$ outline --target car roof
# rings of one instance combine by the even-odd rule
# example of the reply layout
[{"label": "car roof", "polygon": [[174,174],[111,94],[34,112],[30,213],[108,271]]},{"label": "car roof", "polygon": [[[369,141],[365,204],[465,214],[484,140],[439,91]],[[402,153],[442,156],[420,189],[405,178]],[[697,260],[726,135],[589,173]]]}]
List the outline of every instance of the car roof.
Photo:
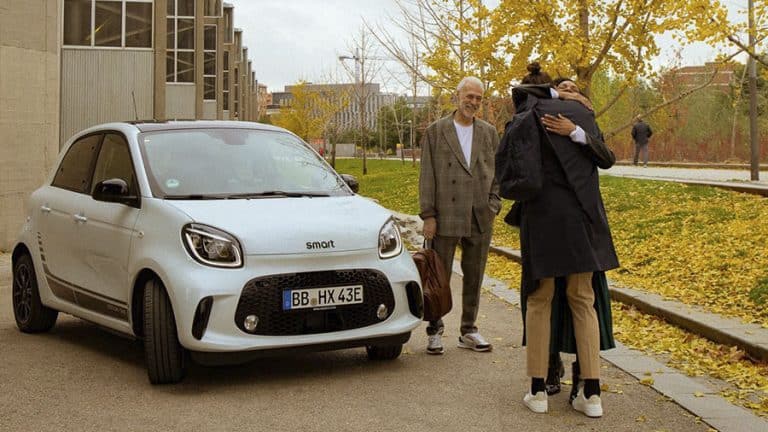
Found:
[{"label": "car roof", "polygon": [[144,120],[140,121],[135,121],[125,122],[135,126],[141,132],[146,132],[166,130],[195,129],[243,129],[288,132],[283,128],[261,123],[241,121],[207,120],[179,120],[165,121]]}]

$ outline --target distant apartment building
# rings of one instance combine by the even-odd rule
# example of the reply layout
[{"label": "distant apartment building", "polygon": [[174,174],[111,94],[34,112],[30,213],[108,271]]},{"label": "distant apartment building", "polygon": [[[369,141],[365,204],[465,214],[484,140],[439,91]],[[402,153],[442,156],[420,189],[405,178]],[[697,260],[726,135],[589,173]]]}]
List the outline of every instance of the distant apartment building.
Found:
[{"label": "distant apartment building", "polygon": [[260,119],[264,118],[267,114],[267,108],[272,102],[272,95],[268,91],[268,89],[266,85],[257,82],[257,89],[258,113],[257,118]]},{"label": "distant apartment building", "polygon": [[[324,98],[330,98],[340,104],[342,100],[347,100],[344,108],[336,114],[334,121],[339,127],[340,131],[350,130],[359,127],[360,117],[360,106],[364,105],[365,111],[366,127],[370,130],[377,128],[377,116],[381,108],[394,104],[399,95],[388,93],[381,93],[379,84],[371,83],[362,88],[357,84],[351,83],[329,84],[315,84],[309,83],[304,85],[306,91],[319,93]],[[294,85],[284,86],[284,92],[273,92],[272,97],[273,103],[270,107],[272,113],[281,107],[290,106]],[[364,98],[366,103],[360,104],[360,93]]]},{"label": "distant apartment building", "polygon": [[61,145],[74,133],[98,123],[139,119],[222,119],[257,120],[259,105],[255,74],[243,43],[242,31],[233,27],[234,7],[219,0],[0,0],[0,132],[3,138],[0,149],[0,251],[8,248],[24,218],[23,202],[27,195],[42,183],[57,157]]},{"label": "distant apartment building", "polygon": [[734,66],[708,62],[703,65],[687,66],[671,70],[664,75],[663,80],[664,89],[681,91],[699,86],[710,81],[709,88],[716,89],[726,92],[730,92],[732,87],[736,82]]}]

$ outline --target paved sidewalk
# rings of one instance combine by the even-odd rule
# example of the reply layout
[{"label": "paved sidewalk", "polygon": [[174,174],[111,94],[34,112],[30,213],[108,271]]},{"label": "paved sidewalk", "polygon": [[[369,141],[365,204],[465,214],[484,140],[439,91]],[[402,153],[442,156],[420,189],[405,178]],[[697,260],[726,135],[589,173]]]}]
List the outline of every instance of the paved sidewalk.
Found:
[{"label": "paved sidewalk", "polygon": [[750,170],[722,169],[698,168],[647,167],[619,165],[615,165],[607,170],[600,170],[601,174],[617,176],[621,176],[654,179],[689,180],[715,182],[736,182],[741,183],[748,182],[751,184],[762,185],[768,187],[768,170],[764,170],[760,172],[760,181],[756,182],[750,182]]}]

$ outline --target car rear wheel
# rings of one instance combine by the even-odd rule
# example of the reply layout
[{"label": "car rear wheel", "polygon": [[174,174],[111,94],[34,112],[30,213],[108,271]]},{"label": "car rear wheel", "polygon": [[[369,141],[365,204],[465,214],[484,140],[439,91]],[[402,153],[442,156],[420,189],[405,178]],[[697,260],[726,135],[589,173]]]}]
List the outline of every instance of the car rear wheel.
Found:
[{"label": "car rear wheel", "polygon": [[41,301],[33,262],[29,255],[24,254],[14,261],[13,268],[12,299],[15,320],[18,328],[23,332],[30,333],[48,332],[54,325],[58,316],[58,312],[43,305]]},{"label": "car rear wheel", "polygon": [[186,353],[183,347],[179,344],[174,314],[171,303],[163,284],[158,279],[152,279],[146,283],[144,293],[144,320],[143,324],[144,336],[145,357],[147,365],[149,379],[152,384],[159,384],[176,383],[183,379],[186,367],[185,360]]},{"label": "car rear wheel", "polygon": [[367,346],[366,349],[369,360],[393,360],[399,357],[402,351],[403,344],[399,344],[397,345],[391,345],[383,346],[377,345]]}]

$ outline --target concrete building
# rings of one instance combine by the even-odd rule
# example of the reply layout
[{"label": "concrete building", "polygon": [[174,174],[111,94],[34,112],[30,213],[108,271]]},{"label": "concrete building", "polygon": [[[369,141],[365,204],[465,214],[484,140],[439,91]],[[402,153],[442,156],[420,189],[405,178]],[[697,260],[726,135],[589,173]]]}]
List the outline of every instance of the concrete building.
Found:
[{"label": "concrete building", "polygon": [[26,214],[24,203],[28,194],[43,182],[56,159],[59,149],[60,61],[59,52],[61,41],[60,3],[49,0],[28,0],[22,1],[0,0],[0,250],[7,250],[18,233]]},{"label": "concrete building", "polygon": [[[61,93],[62,105],[60,138],[62,142],[74,133],[93,124],[120,119],[252,119],[242,101],[250,98],[248,62],[239,32],[234,29],[234,7],[219,0],[63,0],[63,43],[61,51]],[[247,84],[233,88],[240,80]]]},{"label": "concrete building", "polygon": [[0,250],[8,250],[22,223],[25,213],[23,203],[28,195],[43,182],[57,157],[61,145],[74,133],[98,123],[139,119],[224,119],[257,120],[259,103],[253,68],[242,42],[242,31],[234,28],[234,7],[218,0],[0,0],[0,133],[3,138],[0,144]]}]

